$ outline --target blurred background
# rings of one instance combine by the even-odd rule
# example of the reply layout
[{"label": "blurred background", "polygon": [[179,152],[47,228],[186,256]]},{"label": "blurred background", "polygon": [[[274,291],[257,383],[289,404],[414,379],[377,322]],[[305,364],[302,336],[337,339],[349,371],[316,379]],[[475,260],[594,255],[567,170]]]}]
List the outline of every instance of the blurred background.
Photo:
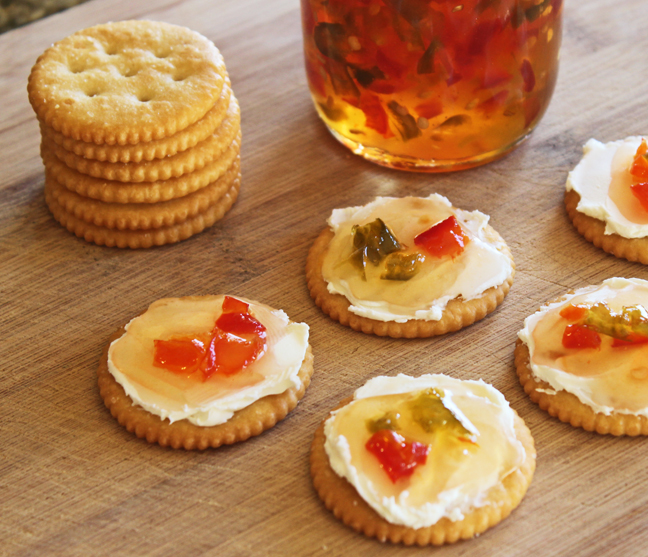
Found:
[{"label": "blurred background", "polygon": [[0,0],[0,33],[16,28],[51,14],[82,3],[87,0]]}]

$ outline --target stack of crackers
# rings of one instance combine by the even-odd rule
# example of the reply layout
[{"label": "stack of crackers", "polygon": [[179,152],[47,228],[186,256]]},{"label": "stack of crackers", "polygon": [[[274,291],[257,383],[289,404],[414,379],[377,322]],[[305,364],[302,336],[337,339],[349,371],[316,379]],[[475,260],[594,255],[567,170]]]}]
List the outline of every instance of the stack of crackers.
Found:
[{"label": "stack of crackers", "polygon": [[236,200],[240,185],[240,109],[232,89],[222,56],[213,43],[198,33],[183,27],[152,21],[125,21],[96,26],[80,31],[55,44],[39,57],[29,77],[28,90],[30,101],[39,121],[42,135],[41,153],[45,168],[45,196],[47,204],[56,219],[71,232],[99,245],[140,248],[177,242],[198,233],[222,218]]}]

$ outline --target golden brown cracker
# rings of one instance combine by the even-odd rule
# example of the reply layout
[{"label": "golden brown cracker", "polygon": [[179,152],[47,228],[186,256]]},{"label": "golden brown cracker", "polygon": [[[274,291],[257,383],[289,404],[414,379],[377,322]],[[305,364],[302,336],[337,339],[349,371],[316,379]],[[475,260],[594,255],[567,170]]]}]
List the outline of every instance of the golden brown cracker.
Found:
[{"label": "golden brown cracker", "polygon": [[42,141],[44,147],[66,165],[82,174],[105,180],[127,182],[153,182],[175,178],[200,170],[211,162],[218,160],[240,132],[240,109],[233,93],[230,97],[230,106],[226,117],[214,133],[191,149],[163,159],[128,163],[114,163],[85,159],[64,149],[45,136]]},{"label": "golden brown cracker", "polygon": [[238,157],[226,172],[216,181],[188,195],[164,202],[147,204],[137,203],[127,204],[107,203],[83,197],[63,187],[46,173],[45,190],[53,197],[63,210],[78,219],[99,227],[122,230],[144,230],[178,225],[204,212],[218,201],[240,177],[240,165]]},{"label": "golden brown cracker", "polygon": [[98,145],[77,140],[67,137],[48,126],[41,124],[41,133],[60,147],[82,158],[113,163],[123,163],[147,161],[164,158],[188,150],[209,137],[221,124],[227,114],[231,92],[228,78],[217,103],[207,113],[204,117],[186,128],[171,136],[148,142],[131,145]]},{"label": "golden brown cracker", "polygon": [[615,233],[605,234],[606,226],[604,222],[579,212],[577,206],[580,200],[580,195],[573,190],[565,192],[565,204],[568,215],[577,231],[587,240],[602,250],[619,258],[623,258],[633,262],[639,262],[648,266],[648,237],[642,238],[626,238]]},{"label": "golden brown cracker", "polygon": [[149,230],[118,230],[95,226],[79,219],[64,210],[46,189],[45,200],[54,217],[59,223],[77,236],[95,244],[113,247],[137,249],[174,243],[184,240],[202,231],[222,218],[236,201],[240,185],[240,179],[236,179],[230,189],[215,203],[205,211],[187,220],[181,224]]},{"label": "golden brown cracker", "polygon": [[172,423],[167,419],[164,420],[133,403],[124,390],[108,370],[107,356],[110,343],[125,334],[123,326],[110,337],[110,341],[103,352],[97,374],[100,393],[105,405],[121,425],[140,438],[144,438],[150,443],[157,443],[162,446],[189,450],[196,449],[201,450],[244,441],[272,427],[297,406],[309,385],[313,371],[313,357],[310,345],[298,374],[302,384],[298,387],[293,387],[279,394],[267,396],[238,411],[225,423],[213,426],[201,427],[183,419]]},{"label": "golden brown cracker", "polygon": [[105,180],[88,176],[68,167],[49,151],[46,146],[41,145],[41,156],[48,175],[71,191],[85,197],[108,203],[154,203],[163,202],[190,194],[218,180],[236,160],[240,158],[240,150],[241,136],[240,131],[238,135],[221,156],[201,169],[179,177],[155,182],[142,182],[134,183]]},{"label": "golden brown cracker", "polygon": [[617,436],[626,435],[631,436],[648,435],[648,417],[613,412],[609,415],[595,412],[593,408],[583,403],[573,394],[563,390],[557,391],[546,382],[535,377],[530,367],[530,355],[527,345],[518,338],[515,349],[515,361],[516,371],[521,384],[531,400],[552,416],[575,427],[580,427],[587,431]]},{"label": "golden brown cracker", "polygon": [[220,95],[227,75],[222,56],[212,42],[198,33],[184,27],[154,21],[123,21],[99,25],[82,30],[56,43],[41,55],[32,69],[28,82],[29,99],[39,120],[71,139],[100,144],[134,144],[168,137],[198,121],[211,109]]},{"label": "golden brown cracker", "polygon": [[[325,314],[344,325],[365,333],[396,338],[420,338],[436,336],[461,329],[483,318],[501,304],[509,290],[514,278],[514,263],[509,249],[505,246],[503,250],[511,260],[513,267],[511,274],[501,285],[488,289],[478,298],[466,301],[457,298],[449,301],[439,321],[433,321],[413,319],[403,323],[379,321],[357,315],[348,310],[350,303],[343,295],[330,293],[322,276],[322,266],[329,244],[334,236],[333,231],[327,227],[317,238],[309,252],[306,264],[306,276],[310,295]],[[503,241],[491,227],[487,227],[493,238]]]},{"label": "golden brown cracker", "polygon": [[[486,504],[465,513],[462,520],[454,522],[444,517],[432,526],[417,529],[390,523],[373,510],[360,496],[352,485],[344,478],[337,475],[331,467],[325,449],[324,420],[316,432],[311,447],[310,463],[313,482],[316,491],[328,510],[346,525],[370,538],[375,538],[382,542],[402,543],[406,545],[441,545],[472,538],[497,524],[511,513],[519,504],[526,492],[534,474],[536,453],[533,439],[529,430],[521,418],[515,413],[515,434],[525,448],[526,456],[520,468],[505,477],[501,485],[491,489],[486,496]],[[339,408],[351,402],[352,396],[340,403]]]}]

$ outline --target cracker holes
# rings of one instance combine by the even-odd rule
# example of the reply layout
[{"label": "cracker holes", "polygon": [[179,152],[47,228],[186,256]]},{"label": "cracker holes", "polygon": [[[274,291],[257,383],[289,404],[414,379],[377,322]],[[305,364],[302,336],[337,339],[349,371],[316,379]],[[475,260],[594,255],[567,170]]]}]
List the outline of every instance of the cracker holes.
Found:
[{"label": "cracker holes", "polygon": [[76,61],[69,64],[68,68],[70,72],[74,74],[78,74],[83,72],[87,69],[86,68],[80,61]]},{"label": "cracker holes", "polygon": [[148,92],[141,92],[136,95],[137,100],[143,103],[145,103],[149,102],[153,99],[154,95],[152,93]]},{"label": "cracker holes", "polygon": [[164,59],[168,57],[171,53],[172,52],[168,49],[163,49],[165,50],[160,50],[156,52],[153,52],[154,56],[160,59]]},{"label": "cracker holes", "polygon": [[118,54],[119,50],[117,46],[115,45],[109,45],[103,48],[106,54],[110,56],[114,56]]},{"label": "cracker holes", "polygon": [[177,82],[181,82],[189,78],[191,74],[184,73],[186,72],[176,71],[172,76],[173,81]]},{"label": "cracker holes", "polygon": [[127,77],[127,78],[132,77],[138,74],[140,70],[133,68],[126,68],[121,72],[122,76]]}]

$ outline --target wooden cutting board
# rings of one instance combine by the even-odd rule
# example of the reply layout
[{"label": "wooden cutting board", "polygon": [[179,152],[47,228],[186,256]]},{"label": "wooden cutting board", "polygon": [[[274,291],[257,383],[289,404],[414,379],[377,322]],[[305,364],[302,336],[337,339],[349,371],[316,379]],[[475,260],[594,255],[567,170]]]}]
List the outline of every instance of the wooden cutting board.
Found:
[{"label": "wooden cutting board", "polygon": [[[211,555],[216,556],[397,555],[646,555],[648,540],[648,440],[605,437],[575,429],[547,416],[524,395],[513,370],[513,345],[524,318],[546,300],[615,275],[648,279],[647,268],[608,256],[581,238],[567,220],[562,201],[566,175],[581,157],[581,146],[592,136],[605,142],[648,131],[648,11],[643,0],[573,0],[565,3],[565,26],[559,82],[550,109],[529,140],[505,159],[477,169],[446,175],[407,174],[380,168],[352,155],[329,135],[312,108],[303,71],[299,7],[296,0],[148,0],[97,0],[0,36],[0,328],[0,555]],[[244,180],[239,200],[223,221],[202,234],[177,245],[143,251],[125,251],[88,245],[57,225],[44,204],[38,128],[24,89],[30,68],[44,48],[75,31],[104,21],[146,17],[188,26],[213,39],[224,55],[242,111]],[[326,511],[309,482],[308,457],[312,434],[329,409],[372,376],[445,372],[460,378],[482,378],[501,390],[532,430],[538,450],[537,471],[526,498],[510,518],[475,540],[433,550],[379,544],[354,533]],[[123,430],[103,407],[94,378],[99,356],[111,332],[160,297],[227,292],[261,300],[310,325],[316,373],[303,401],[285,421],[261,436],[234,446],[200,452],[175,451],[150,445]],[[435,191],[447,196],[459,207],[484,211],[511,247],[518,267],[515,283],[503,305],[487,319],[455,334],[429,340],[391,340],[358,334],[326,318],[310,300],[303,275],[306,253],[333,208],[364,204],[377,195],[427,195]]]}]

